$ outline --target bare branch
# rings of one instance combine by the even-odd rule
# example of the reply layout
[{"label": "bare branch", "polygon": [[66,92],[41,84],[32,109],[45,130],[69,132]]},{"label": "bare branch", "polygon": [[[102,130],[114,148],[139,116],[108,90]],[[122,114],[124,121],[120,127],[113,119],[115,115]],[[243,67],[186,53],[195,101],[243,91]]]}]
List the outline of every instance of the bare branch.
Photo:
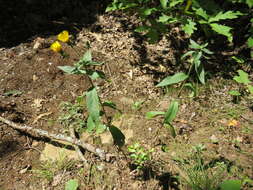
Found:
[{"label": "bare branch", "polygon": [[34,136],[37,136],[46,137],[50,139],[59,140],[70,143],[73,145],[76,145],[81,147],[90,152],[91,152],[100,157],[100,159],[104,160],[109,162],[113,157],[116,157],[114,155],[107,153],[103,150],[99,148],[97,148],[90,144],[84,142],[77,139],[72,139],[74,138],[67,136],[62,135],[64,134],[56,134],[50,133],[47,131],[30,127],[31,126],[23,125],[19,125],[15,123],[0,116],[0,121],[6,124],[15,129],[17,129],[25,132]]}]

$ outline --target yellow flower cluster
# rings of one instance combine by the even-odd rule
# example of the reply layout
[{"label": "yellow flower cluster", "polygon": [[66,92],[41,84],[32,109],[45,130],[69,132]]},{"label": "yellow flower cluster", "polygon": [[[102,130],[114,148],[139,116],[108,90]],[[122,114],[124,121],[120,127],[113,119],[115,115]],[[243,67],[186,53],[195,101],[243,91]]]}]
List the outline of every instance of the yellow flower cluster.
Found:
[{"label": "yellow flower cluster", "polygon": [[[69,32],[65,30],[63,31],[59,34],[57,35],[57,39],[62,42],[67,43],[69,40]],[[62,52],[62,48],[61,44],[57,41],[55,41],[52,45],[51,43],[50,49],[55,52]]]}]

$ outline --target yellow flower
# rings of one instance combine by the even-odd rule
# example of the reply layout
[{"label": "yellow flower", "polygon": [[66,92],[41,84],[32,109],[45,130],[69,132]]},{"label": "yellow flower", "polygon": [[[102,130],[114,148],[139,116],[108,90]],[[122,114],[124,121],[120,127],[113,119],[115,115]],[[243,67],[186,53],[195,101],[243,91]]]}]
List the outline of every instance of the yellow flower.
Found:
[{"label": "yellow flower", "polygon": [[229,126],[227,127],[236,127],[240,124],[239,123],[238,121],[233,119],[234,120],[229,121],[227,125]]},{"label": "yellow flower", "polygon": [[69,32],[65,30],[63,31],[59,34],[58,33],[57,39],[60,41],[64,42],[68,42],[69,40]]},{"label": "yellow flower", "polygon": [[50,49],[55,52],[59,52],[63,49],[62,48],[61,44],[57,41],[55,41],[52,45],[51,43]]}]

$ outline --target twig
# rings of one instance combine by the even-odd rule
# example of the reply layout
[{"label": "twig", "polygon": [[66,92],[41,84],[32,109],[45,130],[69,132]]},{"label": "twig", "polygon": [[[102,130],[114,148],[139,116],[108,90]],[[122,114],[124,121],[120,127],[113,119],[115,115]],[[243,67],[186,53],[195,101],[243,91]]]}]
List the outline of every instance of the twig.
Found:
[{"label": "twig", "polygon": [[0,121],[6,124],[15,129],[17,129],[25,132],[34,136],[39,136],[46,137],[52,139],[58,140],[70,143],[73,145],[76,145],[81,147],[85,149],[90,152],[91,152],[100,157],[100,159],[104,160],[105,161],[111,161],[112,158],[115,157],[114,155],[107,153],[103,150],[99,148],[97,148],[90,144],[84,142],[77,139],[73,139],[72,137],[61,135],[63,134],[56,134],[50,133],[47,131],[30,127],[31,126],[23,125],[22,126],[15,123],[0,116]]},{"label": "twig", "polygon": [[[86,163],[87,163],[87,161],[84,157],[84,156],[79,147],[80,146],[74,145],[75,151],[76,151],[78,155],[81,160],[82,161]],[[76,140],[77,139],[75,135],[75,131],[73,126],[70,126],[69,128],[70,136],[74,139]]]}]

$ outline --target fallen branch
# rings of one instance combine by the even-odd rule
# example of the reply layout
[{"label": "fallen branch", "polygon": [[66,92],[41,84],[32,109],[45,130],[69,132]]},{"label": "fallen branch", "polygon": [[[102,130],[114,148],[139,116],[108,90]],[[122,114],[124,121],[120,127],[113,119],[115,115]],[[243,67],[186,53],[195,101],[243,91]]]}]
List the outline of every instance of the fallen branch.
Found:
[{"label": "fallen branch", "polygon": [[[75,151],[76,151],[78,155],[81,160],[82,161],[86,163],[87,163],[87,161],[84,157],[84,156],[79,147],[80,146],[74,145]],[[75,131],[73,126],[70,126],[69,130],[70,134],[71,137],[76,140],[77,139],[75,135]]]},{"label": "fallen branch", "polygon": [[109,162],[114,156],[114,155],[107,153],[103,150],[99,148],[97,148],[90,144],[84,142],[77,139],[73,139],[72,137],[61,135],[63,134],[56,134],[50,133],[47,131],[39,129],[35,129],[31,127],[26,125],[22,125],[22,126],[15,123],[0,116],[0,121],[6,124],[15,129],[17,129],[25,132],[34,136],[37,136],[46,137],[50,139],[58,140],[70,143],[70,144],[79,146],[90,152],[94,153],[96,155],[101,159]]}]

